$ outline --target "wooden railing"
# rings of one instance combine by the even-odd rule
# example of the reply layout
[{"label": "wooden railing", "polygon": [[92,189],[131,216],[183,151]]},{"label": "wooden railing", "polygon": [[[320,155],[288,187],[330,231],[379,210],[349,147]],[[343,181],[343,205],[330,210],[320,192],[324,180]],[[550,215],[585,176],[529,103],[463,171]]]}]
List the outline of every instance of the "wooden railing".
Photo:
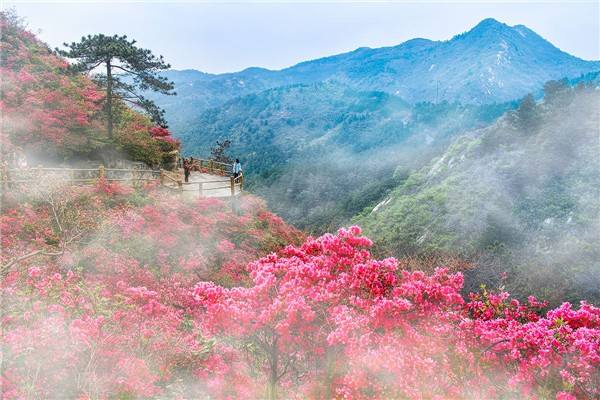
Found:
[{"label": "wooden railing", "polygon": [[[232,197],[241,194],[243,190],[243,176],[234,177],[225,177],[231,169],[231,165],[205,160],[195,160],[194,164],[201,172],[224,177],[197,182],[184,182],[184,177],[181,170],[176,171],[141,169],[129,169],[105,168],[102,164],[97,168],[48,168],[42,167],[15,169],[1,168],[2,190],[10,190],[16,185],[25,185],[38,184],[43,180],[55,179],[75,185],[93,184],[102,178],[110,182],[125,182],[135,185],[145,182],[158,180],[164,188],[184,194],[188,194],[192,192],[201,197]],[[194,186],[198,187],[193,189],[187,189]]]},{"label": "wooden railing", "polygon": [[128,169],[106,168],[101,165],[97,168],[51,168],[41,167],[14,169],[2,169],[2,182],[8,185],[38,183],[44,179],[58,179],[75,184],[89,184],[94,183],[101,178],[111,182],[130,182],[132,183],[157,180],[160,176],[160,171],[145,169]]},{"label": "wooden railing", "polygon": [[243,192],[244,180],[243,176],[233,177],[224,177],[220,179],[191,182],[185,182],[183,174],[178,174],[171,171],[161,170],[160,173],[161,184],[169,189],[183,193],[195,193],[200,197],[231,197],[239,195]]},{"label": "wooden railing", "polygon": [[211,160],[198,159],[194,159],[192,166],[193,170],[214,175],[228,175],[232,170],[232,164],[223,163]]},{"label": "wooden railing", "polygon": [[176,184],[179,187],[181,187],[183,178],[176,173],[166,170],[162,169],[161,168],[159,178],[160,176],[160,181],[161,185],[165,185],[169,188],[168,183]]}]

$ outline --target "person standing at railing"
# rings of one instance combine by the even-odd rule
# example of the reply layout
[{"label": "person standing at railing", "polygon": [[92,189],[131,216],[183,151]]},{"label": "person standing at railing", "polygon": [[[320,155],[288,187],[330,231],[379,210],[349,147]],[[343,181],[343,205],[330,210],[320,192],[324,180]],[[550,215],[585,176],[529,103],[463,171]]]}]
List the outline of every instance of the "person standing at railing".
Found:
[{"label": "person standing at railing", "polygon": [[191,164],[188,160],[184,159],[183,163],[184,175],[185,182],[188,183],[190,174]]},{"label": "person standing at railing", "polygon": [[234,164],[233,167],[233,175],[234,179],[237,179],[242,173],[242,168],[239,159],[236,159]]}]

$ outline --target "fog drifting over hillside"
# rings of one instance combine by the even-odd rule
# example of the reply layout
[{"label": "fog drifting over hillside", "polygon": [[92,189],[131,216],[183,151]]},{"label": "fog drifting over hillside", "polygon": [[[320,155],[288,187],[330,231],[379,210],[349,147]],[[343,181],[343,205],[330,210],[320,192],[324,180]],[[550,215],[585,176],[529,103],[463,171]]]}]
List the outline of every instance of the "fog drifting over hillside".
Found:
[{"label": "fog drifting over hillside", "polygon": [[457,139],[443,155],[421,170],[414,173],[388,197],[385,205],[359,219],[384,252],[398,255],[431,251],[451,252],[478,259],[484,265],[473,271],[473,286],[483,282],[497,283],[500,273],[504,271],[514,274],[507,288],[514,293],[521,293],[534,286],[540,295],[552,299],[569,299],[597,298],[600,279],[598,262],[600,245],[599,212],[600,162],[600,132],[598,114],[600,96],[596,87],[570,89],[559,85],[551,88],[540,105],[522,105],[519,110],[504,117],[492,126]]}]

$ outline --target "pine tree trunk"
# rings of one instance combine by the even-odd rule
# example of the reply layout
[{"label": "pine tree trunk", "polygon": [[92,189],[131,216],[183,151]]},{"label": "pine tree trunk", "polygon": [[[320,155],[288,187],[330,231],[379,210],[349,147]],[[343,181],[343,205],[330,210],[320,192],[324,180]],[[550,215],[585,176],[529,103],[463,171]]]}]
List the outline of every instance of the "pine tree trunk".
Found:
[{"label": "pine tree trunk", "polygon": [[107,125],[108,135],[111,140],[113,137],[113,126],[112,103],[112,81],[111,66],[110,59],[107,59],[106,63],[107,83]]}]

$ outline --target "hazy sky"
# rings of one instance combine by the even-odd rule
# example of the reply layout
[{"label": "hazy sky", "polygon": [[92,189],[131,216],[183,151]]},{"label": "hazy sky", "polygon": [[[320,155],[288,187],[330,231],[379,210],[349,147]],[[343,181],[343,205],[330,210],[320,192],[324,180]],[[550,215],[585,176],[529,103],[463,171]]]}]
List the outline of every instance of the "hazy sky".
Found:
[{"label": "hazy sky", "polygon": [[483,18],[492,17],[510,25],[525,24],[563,50],[585,59],[600,59],[600,9],[598,0],[551,2],[511,1],[501,2],[479,1],[454,2],[444,1],[421,1],[417,2],[395,1],[239,1],[235,2],[215,1],[160,2],[154,1],[108,1],[32,2],[4,0],[3,8],[14,7],[19,15],[26,18],[29,28],[53,47],[92,33],[123,34],[136,39],[140,45],[160,54],[177,69],[192,68],[208,72],[228,72],[255,66],[278,69],[306,60],[353,50],[362,46],[372,47],[391,46],[415,37],[444,40],[469,29]]}]

